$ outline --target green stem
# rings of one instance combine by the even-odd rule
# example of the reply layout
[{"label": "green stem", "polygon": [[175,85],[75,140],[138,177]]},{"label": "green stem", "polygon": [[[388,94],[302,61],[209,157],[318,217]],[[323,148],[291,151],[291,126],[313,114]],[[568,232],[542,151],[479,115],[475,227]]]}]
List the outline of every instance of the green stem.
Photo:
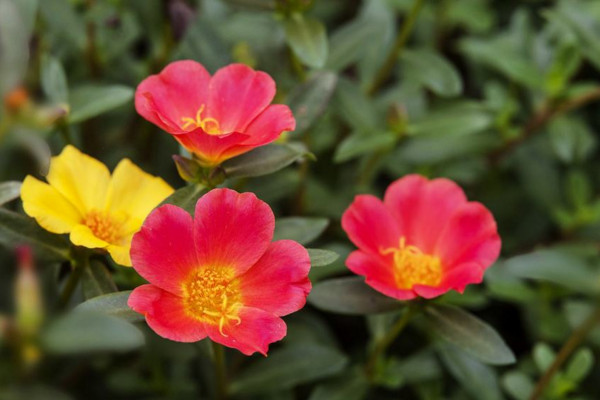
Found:
[{"label": "green stem", "polygon": [[389,331],[376,345],[370,355],[365,368],[368,377],[372,378],[375,371],[375,367],[378,360],[385,352],[387,349],[404,329],[407,325],[413,315],[416,311],[409,305],[401,317],[396,322]]},{"label": "green stem", "polygon": [[383,85],[390,75],[397,60],[401,54],[407,42],[421,8],[425,0],[415,0],[411,9],[398,35],[388,56],[379,70],[373,82],[368,91],[368,95],[372,95]]},{"label": "green stem", "polygon": [[63,121],[59,122],[58,127],[60,133],[63,139],[67,145],[72,145],[73,143],[72,131],[70,126],[66,121]]},{"label": "green stem", "polygon": [[212,342],[213,352],[213,360],[215,368],[216,378],[216,400],[225,400],[227,397],[227,379],[225,359],[224,350],[223,346],[215,342]]},{"label": "green stem", "polygon": [[59,300],[59,304],[60,308],[65,308],[68,304],[77,286],[82,275],[83,269],[88,267],[89,259],[87,255],[85,255],[80,258],[74,258],[71,262],[72,270],[64,287],[61,293]]}]

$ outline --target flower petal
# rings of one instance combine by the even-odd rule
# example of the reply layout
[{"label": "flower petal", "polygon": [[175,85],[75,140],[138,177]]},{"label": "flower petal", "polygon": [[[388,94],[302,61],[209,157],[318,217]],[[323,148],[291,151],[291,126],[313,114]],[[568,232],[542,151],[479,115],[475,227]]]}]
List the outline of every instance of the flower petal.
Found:
[{"label": "flower petal", "polygon": [[117,245],[109,244],[106,248],[111,257],[114,261],[116,263],[123,266],[132,266],[130,255],[130,241],[125,245]]},{"label": "flower petal", "polygon": [[21,195],[24,211],[30,216],[36,219],[39,225],[50,232],[57,233],[68,233],[82,220],[82,216],[75,206],[71,203],[53,187],[31,176],[27,176],[24,181],[21,188]]},{"label": "flower petal", "polygon": [[238,144],[244,141],[247,137],[245,134],[238,133],[234,133],[224,136],[209,135],[199,129],[187,133],[174,136],[179,143],[189,151],[197,156],[208,165],[215,166],[228,159],[251,149],[255,146],[243,146],[242,150],[238,152],[228,150],[239,148]]},{"label": "flower petal", "polygon": [[239,277],[241,291],[244,305],[261,309],[278,316],[287,315],[300,309],[305,305],[307,296],[311,288],[311,284],[308,278],[310,267],[310,259],[305,248],[292,240],[282,240],[272,243],[261,258],[243,275]]},{"label": "flower petal", "polygon": [[274,216],[269,206],[264,202],[260,200],[252,193],[239,193],[230,189],[214,189],[199,199],[195,209],[194,236],[199,266],[224,266],[234,268],[238,274],[242,274],[258,261],[268,248],[274,232]]},{"label": "flower petal", "polygon": [[136,271],[149,282],[176,295],[181,293],[182,283],[193,269],[199,266],[196,256],[193,235],[193,224],[191,216],[184,210],[172,205],[163,205],[152,212],[145,221],[140,231],[133,236],[130,253],[133,266]]},{"label": "flower petal", "polygon": [[379,255],[383,249],[390,248],[396,248],[399,244],[400,234],[395,220],[392,215],[380,200],[371,195],[359,195],[344,213],[342,217],[342,227],[354,244],[362,250],[370,253]]},{"label": "flower petal", "polygon": [[244,132],[247,126],[271,103],[276,91],[275,83],[269,75],[263,72],[257,71],[243,64],[232,64],[218,70],[211,79],[207,116],[216,119],[219,123],[221,133]]},{"label": "flower petal", "polygon": [[48,183],[56,189],[84,215],[91,210],[100,210],[104,207],[110,176],[109,171],[105,165],[99,161],[81,152],[71,145],[67,145],[63,150],[60,155],[53,157],[50,164],[50,168],[47,178]]},{"label": "flower petal", "polygon": [[136,90],[135,97],[135,104],[137,112],[145,118],[167,132],[175,134],[185,132],[181,127],[183,118],[195,118],[200,107],[208,102],[208,87],[211,76],[201,64],[191,60],[183,60],[170,63],[157,75],[152,75],[140,83]]},{"label": "flower petal", "polygon": [[229,347],[237,349],[246,355],[251,355],[256,352],[258,352],[266,356],[269,344],[280,340],[286,335],[287,329],[286,325],[282,319],[268,312],[256,308],[244,307],[240,309],[239,317],[241,322],[237,326],[235,321],[231,320],[223,326],[222,335],[218,325],[206,323],[204,325],[206,331],[211,340]]},{"label": "flower petal", "polygon": [[180,342],[195,342],[205,338],[207,334],[202,323],[186,314],[181,298],[150,284],[135,287],[128,300],[129,307],[139,313],[144,315],[149,326],[153,330],[159,335],[168,339]]},{"label": "flower petal", "polygon": [[95,236],[91,229],[84,225],[81,224],[74,226],[70,234],[70,241],[74,244],[78,246],[82,246],[88,248],[103,248],[108,247],[109,243]]},{"label": "flower petal", "polygon": [[283,131],[294,131],[296,124],[295,119],[289,107],[281,104],[276,104],[269,106],[250,123],[244,132],[249,137],[241,144],[245,145],[258,146],[269,143],[277,139]]}]

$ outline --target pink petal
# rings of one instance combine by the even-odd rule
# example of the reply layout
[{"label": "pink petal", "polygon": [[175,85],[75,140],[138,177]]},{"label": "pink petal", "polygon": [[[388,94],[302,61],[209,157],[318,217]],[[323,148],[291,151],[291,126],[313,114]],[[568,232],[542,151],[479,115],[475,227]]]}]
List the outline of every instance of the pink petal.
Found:
[{"label": "pink petal", "polygon": [[191,60],[184,60],[170,63],[157,75],[152,75],[140,83],[135,94],[135,104],[137,112],[149,121],[157,125],[170,133],[181,133],[182,118],[188,117],[194,119],[200,107],[208,102],[210,75],[201,64]]},{"label": "pink petal", "polygon": [[279,316],[287,315],[300,309],[305,305],[307,296],[311,288],[311,284],[308,278],[310,267],[310,259],[305,248],[292,240],[283,240],[272,243],[258,262],[239,278],[241,284],[240,288],[245,306],[258,308]]},{"label": "pink petal", "polygon": [[380,200],[371,195],[359,195],[344,213],[342,217],[342,226],[352,242],[360,249],[364,251],[379,255],[383,249],[392,248],[397,248],[399,244],[400,234],[395,220],[392,215]]},{"label": "pink petal", "polygon": [[219,126],[222,133],[239,132],[244,132],[249,124],[271,103],[276,91],[275,83],[269,75],[263,72],[257,71],[243,64],[232,64],[218,70],[210,81],[210,89],[207,116],[214,118],[219,122]]},{"label": "pink petal", "polygon": [[207,334],[202,323],[188,316],[183,306],[183,302],[181,298],[150,284],[137,287],[131,294],[128,300],[128,306],[135,311],[144,315],[149,326],[153,330],[159,335],[168,339],[180,342],[195,342],[205,338]]},{"label": "pink petal", "polygon": [[243,132],[249,137],[241,144],[245,145],[258,146],[270,143],[275,140],[285,131],[293,131],[296,125],[294,117],[289,107],[281,104],[277,104],[269,106],[252,121]]},{"label": "pink petal", "polygon": [[193,237],[193,224],[191,216],[184,210],[172,205],[163,205],[151,213],[146,219],[140,231],[133,236],[131,248],[131,256],[133,267],[140,275],[153,284],[176,295],[180,294],[182,282],[189,275],[190,271],[198,266]]},{"label": "pink petal", "polygon": [[187,133],[175,135],[175,139],[189,151],[193,153],[209,165],[217,165],[229,158],[249,150],[255,146],[241,146],[248,149],[228,156],[230,149],[235,148],[247,138],[247,134],[234,133],[224,136],[211,135],[204,133],[201,128]]},{"label": "pink petal", "polygon": [[235,321],[231,320],[223,326],[223,334],[221,334],[218,325],[205,323],[205,328],[211,340],[229,347],[237,349],[246,355],[252,355],[255,351],[267,356],[268,346],[272,343],[280,340],[286,335],[287,327],[282,319],[268,312],[256,308],[244,307],[240,309],[239,317],[241,321],[238,326]]},{"label": "pink petal", "polygon": [[252,193],[239,193],[230,189],[214,189],[199,199],[195,209],[194,234],[196,249],[199,265],[226,266],[234,268],[238,274],[242,274],[258,261],[268,248],[274,232],[274,216],[269,206],[264,202],[260,200]]}]

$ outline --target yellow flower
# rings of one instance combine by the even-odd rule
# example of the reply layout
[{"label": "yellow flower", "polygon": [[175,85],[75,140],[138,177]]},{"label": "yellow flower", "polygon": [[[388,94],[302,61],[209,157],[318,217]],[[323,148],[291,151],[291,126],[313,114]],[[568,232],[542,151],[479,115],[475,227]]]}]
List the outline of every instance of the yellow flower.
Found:
[{"label": "yellow flower", "polygon": [[25,212],[36,220],[44,229],[57,234],[69,233],[71,242],[78,246],[106,249],[117,264],[132,266],[129,254],[132,236],[140,229],[145,218],[158,204],[172,193],[173,189],[160,178],[147,174],[127,159],[123,159],[117,166],[112,175],[104,164],[69,145],[57,156],[52,158],[47,178],[48,184],[28,175],[21,188],[21,196]]}]

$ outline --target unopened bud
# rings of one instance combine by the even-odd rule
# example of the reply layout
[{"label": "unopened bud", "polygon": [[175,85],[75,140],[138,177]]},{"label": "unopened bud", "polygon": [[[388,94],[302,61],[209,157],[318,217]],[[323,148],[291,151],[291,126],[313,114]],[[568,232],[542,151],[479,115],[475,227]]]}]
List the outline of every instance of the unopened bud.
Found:
[{"label": "unopened bud", "polygon": [[188,182],[199,182],[199,176],[202,167],[194,160],[183,156],[177,155],[173,155],[172,157],[176,165],[177,170],[179,174],[182,179]]},{"label": "unopened bud", "polygon": [[8,93],[4,98],[4,104],[8,111],[14,113],[18,113],[22,109],[28,105],[30,101],[28,91],[23,87],[19,86]]},{"label": "unopened bud", "polygon": [[31,248],[26,246],[17,248],[18,271],[15,284],[16,324],[16,328],[20,335],[27,337],[32,337],[36,336],[43,321],[44,315],[38,277],[34,268]]}]

